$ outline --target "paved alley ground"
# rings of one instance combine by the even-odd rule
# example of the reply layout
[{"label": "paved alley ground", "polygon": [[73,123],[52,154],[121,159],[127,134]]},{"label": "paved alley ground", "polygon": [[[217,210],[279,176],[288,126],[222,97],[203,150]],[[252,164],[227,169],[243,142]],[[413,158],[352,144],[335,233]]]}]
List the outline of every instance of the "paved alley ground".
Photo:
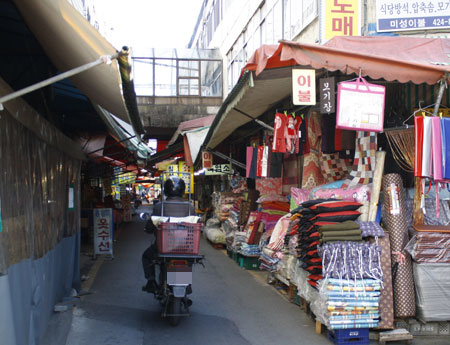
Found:
[{"label": "paved alley ground", "polygon": [[[91,274],[96,275],[89,289],[90,295],[85,296],[73,311],[70,329],[65,345],[200,345],[215,344],[252,345],[295,344],[314,345],[331,344],[324,334],[315,335],[315,323],[298,306],[287,301],[271,286],[265,283],[263,273],[253,273],[240,268],[237,264],[226,256],[223,251],[215,249],[203,239],[200,247],[201,254],[206,255],[205,268],[196,266],[194,273],[191,316],[182,319],[178,327],[173,327],[165,320],[160,317],[161,309],[158,301],[154,300],[153,295],[142,292],[141,288],[145,283],[141,263],[141,255],[148,245],[148,235],[143,232],[144,223],[136,215],[133,222],[123,226],[115,246],[115,260],[104,260],[101,265],[94,265]],[[441,345],[449,344],[449,339],[437,338],[426,341],[422,340],[414,340],[413,344]]]}]

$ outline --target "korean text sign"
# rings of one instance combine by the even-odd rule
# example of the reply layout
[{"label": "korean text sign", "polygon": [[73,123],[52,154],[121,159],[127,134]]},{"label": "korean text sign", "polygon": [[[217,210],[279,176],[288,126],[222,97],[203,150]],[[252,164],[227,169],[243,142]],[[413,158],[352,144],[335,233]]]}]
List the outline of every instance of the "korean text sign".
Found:
[{"label": "korean text sign", "polygon": [[113,255],[113,210],[110,208],[98,208],[94,210],[94,255],[100,255],[104,254]]},{"label": "korean text sign", "polygon": [[380,32],[435,29],[446,28],[450,28],[450,1],[434,0],[423,1],[405,0],[376,0],[376,11],[377,31]]},{"label": "korean text sign", "polygon": [[202,152],[202,156],[203,168],[206,169],[211,168],[213,164],[213,160],[212,153],[204,151]]},{"label": "korean text sign", "polygon": [[385,99],[385,87],[381,85],[371,84],[367,83],[364,78],[359,78],[355,81],[342,82],[338,84],[336,127],[343,129],[370,131],[379,132],[383,130]]},{"label": "korean text sign", "polygon": [[205,173],[207,175],[221,175],[232,174],[232,171],[231,164],[220,164],[216,165],[213,165],[212,168],[207,169]]},{"label": "korean text sign", "polygon": [[315,75],[315,70],[305,69],[292,69],[292,89],[293,105],[316,105],[316,98]]},{"label": "korean text sign", "polygon": [[320,24],[321,30],[321,44],[329,40],[335,36],[360,36],[361,20],[361,0],[320,0],[321,8]]},{"label": "korean text sign", "polygon": [[319,80],[320,90],[320,113],[325,114],[325,113],[329,114],[335,112],[335,77],[329,78],[322,78]]}]

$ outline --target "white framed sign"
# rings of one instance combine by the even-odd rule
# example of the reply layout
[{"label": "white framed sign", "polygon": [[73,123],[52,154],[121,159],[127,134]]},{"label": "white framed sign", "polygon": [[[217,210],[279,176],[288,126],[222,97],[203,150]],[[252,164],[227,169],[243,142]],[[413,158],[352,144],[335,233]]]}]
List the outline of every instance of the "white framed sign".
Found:
[{"label": "white framed sign", "polygon": [[96,208],[93,213],[94,213],[94,256],[99,255],[113,255],[113,210],[110,208]]},{"label": "white framed sign", "polygon": [[353,130],[373,131],[378,132],[383,131],[385,99],[385,87],[381,85],[367,83],[365,79],[360,77],[355,81],[348,81],[339,83],[338,88],[336,126],[337,128]]},{"label": "white framed sign", "polygon": [[292,89],[293,105],[316,105],[316,95],[315,74],[315,70],[311,69],[292,69]]},{"label": "white framed sign", "polygon": [[429,30],[446,28],[450,28],[450,4],[448,1],[436,0],[421,1],[403,0],[376,0],[376,14],[377,32],[384,32],[418,30]]}]

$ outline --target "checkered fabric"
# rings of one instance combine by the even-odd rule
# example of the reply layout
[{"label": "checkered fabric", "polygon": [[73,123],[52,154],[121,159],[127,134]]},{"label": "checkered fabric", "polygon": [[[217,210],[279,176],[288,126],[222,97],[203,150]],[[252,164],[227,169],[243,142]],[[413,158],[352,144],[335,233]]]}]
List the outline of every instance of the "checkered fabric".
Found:
[{"label": "checkered fabric", "polygon": [[338,153],[326,154],[321,153],[320,158],[320,167],[324,178],[326,183],[330,183],[334,181],[341,180],[347,178],[351,170],[351,160],[345,159],[340,158]]},{"label": "checkered fabric", "polygon": [[377,147],[377,137],[375,132],[365,132],[359,131],[357,135],[355,146],[355,155],[353,163],[353,167],[349,177],[344,182],[342,188],[344,188],[360,184],[368,184],[373,182],[375,167],[375,159]]}]

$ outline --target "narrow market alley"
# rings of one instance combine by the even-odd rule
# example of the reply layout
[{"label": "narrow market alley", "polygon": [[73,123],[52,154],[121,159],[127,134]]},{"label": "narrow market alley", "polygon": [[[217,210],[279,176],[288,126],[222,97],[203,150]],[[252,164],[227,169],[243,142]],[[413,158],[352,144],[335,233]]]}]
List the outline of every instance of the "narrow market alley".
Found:
[{"label": "narrow market alley", "polygon": [[[246,271],[226,256],[223,250],[218,250],[202,239],[200,251],[205,257],[205,268],[197,266],[194,272],[191,317],[183,318],[177,327],[173,327],[165,320],[160,317],[161,309],[158,301],[151,295],[140,291],[145,282],[140,261],[141,254],[147,247],[147,234],[143,232],[144,222],[135,214],[133,222],[124,224],[121,228],[115,246],[114,260],[98,259],[92,266],[91,258],[82,258],[82,266],[90,266],[89,277],[84,286],[88,293],[72,311],[54,314],[59,321],[52,321],[43,344],[48,345],[74,345],[148,345],[166,344],[175,345],[231,344],[235,345],[248,344],[260,345],[269,344],[299,344],[312,345],[331,344],[325,334],[319,335],[315,334],[315,324],[310,316],[306,315],[301,309],[278,293],[276,289],[265,281],[266,273],[257,271]],[[432,344],[439,345],[448,344],[448,339],[441,337],[429,339],[424,338],[414,339],[413,344]],[[149,211],[150,206],[141,206],[138,212]],[[67,341],[62,333],[65,327],[68,332]]]},{"label": "narrow market alley", "polygon": [[66,345],[104,345],[195,344],[259,344],[330,344],[325,336],[316,336],[313,320],[301,311],[299,307],[282,298],[272,286],[266,284],[263,278],[265,274],[261,272],[250,273],[237,265],[220,250],[215,249],[202,239],[200,251],[206,258],[204,267],[196,266],[194,276],[191,313],[190,317],[182,319],[178,327],[173,327],[165,320],[160,317],[161,309],[158,301],[152,295],[140,291],[145,282],[140,259],[147,245],[147,234],[143,232],[144,222],[134,215],[133,222],[123,226],[116,242],[114,260],[104,260],[100,267],[96,264],[91,268],[90,277],[93,282],[89,289],[90,295],[85,296],[73,311],[72,322]]}]

